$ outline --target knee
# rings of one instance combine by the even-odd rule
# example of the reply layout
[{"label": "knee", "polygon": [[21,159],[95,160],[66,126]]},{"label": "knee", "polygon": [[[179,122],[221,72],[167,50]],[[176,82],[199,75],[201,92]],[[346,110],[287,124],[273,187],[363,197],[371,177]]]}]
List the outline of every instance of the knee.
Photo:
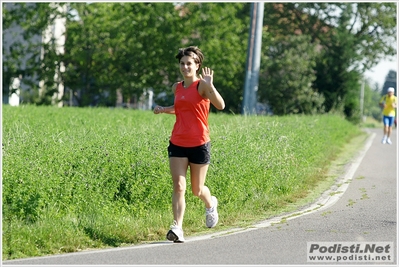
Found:
[{"label": "knee", "polygon": [[197,197],[200,197],[202,194],[202,189],[200,188],[194,188],[193,186],[192,191],[193,195]]},{"label": "knee", "polygon": [[174,181],[173,188],[174,192],[177,193],[184,193],[186,189],[186,184],[185,179],[178,179],[178,181]]}]

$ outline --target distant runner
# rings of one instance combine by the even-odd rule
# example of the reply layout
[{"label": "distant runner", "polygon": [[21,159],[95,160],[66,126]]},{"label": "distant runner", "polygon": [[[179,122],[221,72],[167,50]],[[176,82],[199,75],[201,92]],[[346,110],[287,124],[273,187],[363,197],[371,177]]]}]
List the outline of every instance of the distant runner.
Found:
[{"label": "distant runner", "polygon": [[395,110],[397,107],[397,99],[395,95],[394,96],[394,91],[395,91],[393,87],[389,87],[387,91],[387,94],[381,97],[379,104],[383,109],[383,133],[384,135],[382,141],[383,144],[392,144],[390,137],[392,130],[392,126],[394,123],[396,113]]}]

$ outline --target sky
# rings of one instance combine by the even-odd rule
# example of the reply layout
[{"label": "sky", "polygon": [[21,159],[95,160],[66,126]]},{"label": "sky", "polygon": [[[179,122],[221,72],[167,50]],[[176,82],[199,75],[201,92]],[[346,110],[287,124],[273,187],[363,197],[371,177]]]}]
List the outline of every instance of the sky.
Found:
[{"label": "sky", "polygon": [[368,71],[365,72],[365,77],[371,80],[371,84],[369,85],[373,86],[377,81],[379,89],[381,89],[382,88],[385,81],[385,77],[389,72],[391,70],[398,72],[398,61],[396,57],[393,61],[383,60],[376,66],[372,69]]}]

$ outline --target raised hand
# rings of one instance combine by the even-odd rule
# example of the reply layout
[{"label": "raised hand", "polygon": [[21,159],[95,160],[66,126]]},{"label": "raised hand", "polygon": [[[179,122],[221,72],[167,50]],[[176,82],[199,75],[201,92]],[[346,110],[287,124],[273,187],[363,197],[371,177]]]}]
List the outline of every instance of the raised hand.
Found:
[{"label": "raised hand", "polygon": [[202,75],[200,74],[199,76],[202,82],[206,83],[208,85],[212,85],[213,83],[213,70],[207,67],[204,67],[202,70]]}]

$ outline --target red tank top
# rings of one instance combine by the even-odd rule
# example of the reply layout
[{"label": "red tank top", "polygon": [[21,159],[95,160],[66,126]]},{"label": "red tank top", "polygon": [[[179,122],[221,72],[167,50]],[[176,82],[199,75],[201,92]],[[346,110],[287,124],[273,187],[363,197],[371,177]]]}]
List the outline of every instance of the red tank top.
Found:
[{"label": "red tank top", "polygon": [[191,84],[188,88],[184,88],[182,82],[178,82],[175,93],[174,105],[176,120],[172,131],[172,135],[170,141],[177,146],[188,147],[194,147],[202,145],[210,141],[208,119],[210,104],[210,99],[205,99],[198,93],[199,79]]}]

